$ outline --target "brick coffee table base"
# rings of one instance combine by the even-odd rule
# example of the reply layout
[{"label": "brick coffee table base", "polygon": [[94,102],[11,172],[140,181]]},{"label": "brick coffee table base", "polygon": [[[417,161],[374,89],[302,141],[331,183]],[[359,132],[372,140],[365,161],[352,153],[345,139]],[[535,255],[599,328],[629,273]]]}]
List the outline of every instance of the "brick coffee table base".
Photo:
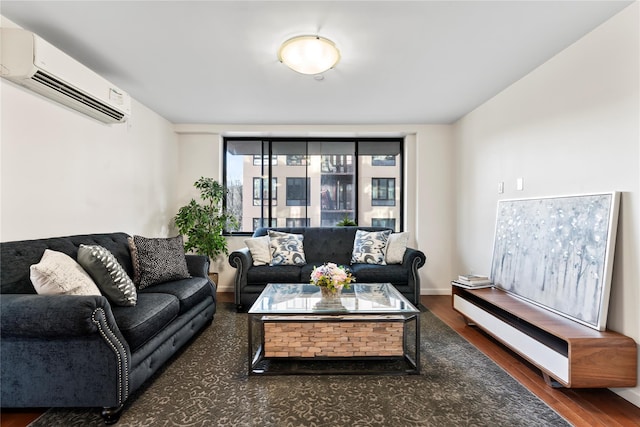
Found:
[{"label": "brick coffee table base", "polygon": [[419,374],[420,370],[420,311],[415,307],[390,283],[357,283],[337,298],[322,298],[317,286],[303,283],[273,283],[267,285],[248,312],[248,375],[310,375]]},{"label": "brick coffee table base", "polygon": [[350,318],[346,316],[338,320],[308,321],[296,321],[291,318],[284,320],[264,320],[264,357],[307,358],[324,357],[339,358],[379,356],[383,357],[404,356],[403,344],[404,324],[404,317],[387,316],[371,321],[364,321]]}]

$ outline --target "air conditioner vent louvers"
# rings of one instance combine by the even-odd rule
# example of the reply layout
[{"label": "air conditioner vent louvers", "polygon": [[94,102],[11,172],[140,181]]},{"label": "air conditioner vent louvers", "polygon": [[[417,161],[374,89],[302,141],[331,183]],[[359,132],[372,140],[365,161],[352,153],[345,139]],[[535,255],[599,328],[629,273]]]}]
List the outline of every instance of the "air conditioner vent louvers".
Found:
[{"label": "air conditioner vent louvers", "polygon": [[123,118],[124,114],[87,96],[70,86],[38,70],[33,76],[32,79],[58,92],[68,96],[85,105],[93,109],[101,112],[119,121]]}]

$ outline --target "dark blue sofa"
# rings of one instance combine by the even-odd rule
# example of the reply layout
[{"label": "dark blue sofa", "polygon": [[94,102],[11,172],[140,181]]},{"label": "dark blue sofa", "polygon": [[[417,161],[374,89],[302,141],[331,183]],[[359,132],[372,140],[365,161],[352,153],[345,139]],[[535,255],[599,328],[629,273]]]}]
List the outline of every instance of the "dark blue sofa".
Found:
[{"label": "dark blue sofa", "polygon": [[374,231],[389,230],[381,227],[338,226],[330,227],[259,228],[254,232],[253,237],[266,236],[270,230],[304,235],[303,243],[306,261],[306,266],[268,266],[270,265],[254,266],[250,250],[246,247],[232,252],[229,256],[228,261],[236,270],[234,285],[235,289],[235,301],[238,311],[248,310],[268,283],[308,283],[313,268],[327,262],[333,262],[350,267],[358,283],[367,283],[384,282],[393,284],[409,301],[418,307],[420,292],[420,279],[417,271],[426,263],[425,254],[417,249],[407,248],[402,263],[388,265],[350,264],[356,232],[357,230]]},{"label": "dark blue sofa", "polygon": [[137,389],[200,330],[212,322],[216,307],[216,287],[208,278],[209,260],[206,256],[187,255],[187,265],[191,278],[158,284],[138,291],[137,304],[133,307],[111,305],[105,296],[37,295],[29,277],[31,264],[38,264],[46,248],[62,252],[76,259],[79,244],[103,246],[111,252],[132,278],[133,267],[126,233],[84,235],[0,243],[1,268],[0,297],[0,379],[2,407],[101,407],[103,417],[108,424],[117,422],[126,399]]}]

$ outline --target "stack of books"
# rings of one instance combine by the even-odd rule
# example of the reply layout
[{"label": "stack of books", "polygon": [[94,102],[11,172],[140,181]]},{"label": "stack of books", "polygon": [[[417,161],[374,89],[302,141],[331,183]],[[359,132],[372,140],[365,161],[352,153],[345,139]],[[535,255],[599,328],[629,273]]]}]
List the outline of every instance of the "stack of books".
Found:
[{"label": "stack of books", "polygon": [[467,274],[469,275],[459,275],[458,279],[454,280],[454,283],[458,286],[466,288],[475,288],[473,289],[491,287],[493,284],[487,276],[475,275]]}]

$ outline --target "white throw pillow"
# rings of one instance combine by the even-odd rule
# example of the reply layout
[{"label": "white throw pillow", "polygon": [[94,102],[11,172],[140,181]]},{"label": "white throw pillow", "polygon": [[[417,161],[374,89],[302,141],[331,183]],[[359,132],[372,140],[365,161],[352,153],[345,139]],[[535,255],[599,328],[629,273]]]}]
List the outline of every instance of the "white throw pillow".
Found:
[{"label": "white throw pillow", "polygon": [[46,249],[43,256],[38,264],[31,265],[30,270],[30,279],[38,294],[47,295],[101,295],[100,291],[87,272],[71,257],[63,253]]},{"label": "white throw pillow", "polygon": [[250,250],[253,260],[253,266],[267,265],[271,263],[270,239],[268,235],[259,237],[251,238],[244,240],[244,242]]},{"label": "white throw pillow", "polygon": [[403,261],[404,255],[408,244],[409,234],[408,232],[402,232],[400,233],[394,233],[390,235],[387,244],[387,250],[385,260],[387,264],[401,264]]}]

